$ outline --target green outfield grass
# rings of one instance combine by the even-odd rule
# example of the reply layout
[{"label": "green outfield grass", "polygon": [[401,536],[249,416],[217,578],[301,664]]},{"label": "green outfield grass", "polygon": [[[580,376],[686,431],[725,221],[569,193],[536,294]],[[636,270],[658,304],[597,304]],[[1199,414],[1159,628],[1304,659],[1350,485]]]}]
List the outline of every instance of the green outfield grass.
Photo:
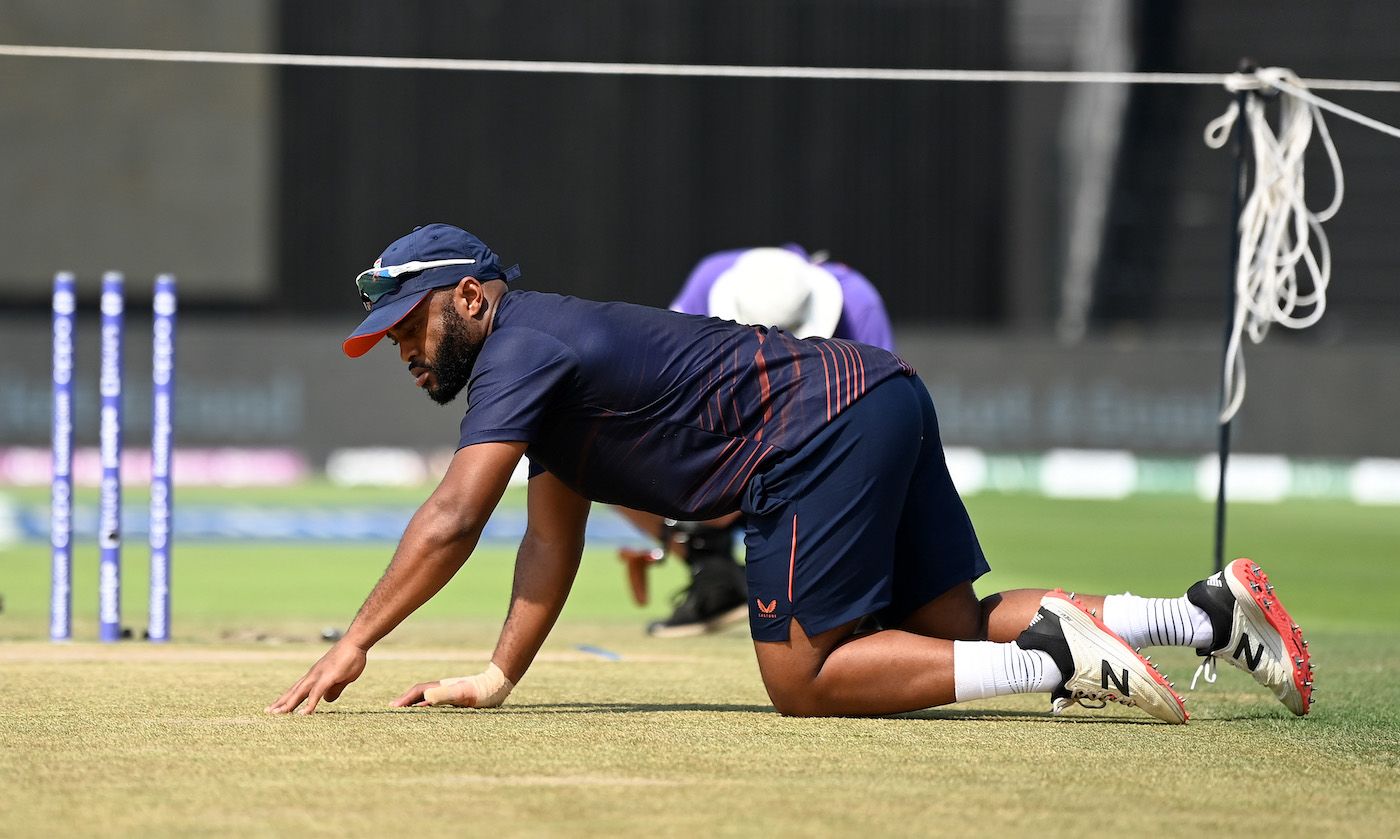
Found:
[{"label": "green outfield grass", "polygon": [[[392,545],[176,543],[174,644],[84,644],[95,635],[96,550],[88,545],[77,554],[74,644],[47,643],[47,549],[30,543],[0,550],[0,836],[123,835],[852,835],[1163,833],[1168,835],[1395,834],[1400,824],[1400,511],[1330,503],[1232,507],[1230,553],[1261,560],[1311,639],[1318,670],[1318,709],[1297,721],[1245,676],[1231,669],[1191,698],[1192,724],[1171,728],[1122,708],[1049,718],[1044,697],[1016,697],[875,720],[793,720],[771,711],[743,630],[697,639],[653,642],[640,629],[685,577],[673,562],[655,576],[657,601],[644,611],[629,604],[620,566],[607,549],[588,552],[572,601],[540,659],[504,709],[480,712],[450,709],[386,710],[387,701],[414,681],[471,672],[484,664],[506,606],[512,551],[482,549],[444,593],[373,652],[367,674],[338,702],[310,718],[266,718],[260,711],[321,653],[320,630],[344,625],[387,562]],[[979,589],[1059,584],[1075,590],[1175,594],[1210,568],[1211,507],[1191,500],[1151,499],[1099,503],[988,495],[968,501],[995,570]],[[344,490],[314,486],[273,493],[187,490],[187,501],[413,503],[426,491]],[[138,635],[145,617],[143,551],[129,548],[124,607]],[[1196,663],[1189,651],[1168,650],[1154,658],[1183,689]],[[621,657],[612,662],[582,648],[600,648]]]}]

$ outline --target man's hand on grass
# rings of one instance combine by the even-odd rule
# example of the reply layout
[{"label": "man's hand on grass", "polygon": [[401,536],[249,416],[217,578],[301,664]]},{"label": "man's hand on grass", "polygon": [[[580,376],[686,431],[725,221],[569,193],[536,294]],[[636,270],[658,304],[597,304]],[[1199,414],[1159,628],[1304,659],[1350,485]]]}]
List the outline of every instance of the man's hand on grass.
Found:
[{"label": "man's hand on grass", "polygon": [[[342,640],[325,653],[307,673],[264,711],[270,714],[284,714],[288,713],[311,714],[322,699],[328,702],[335,702],[347,686],[361,675],[366,665],[367,655],[365,650]],[[298,709],[305,702],[305,706]]]},{"label": "man's hand on grass", "polygon": [[438,705],[478,708],[491,708],[500,706],[515,686],[495,664],[491,663],[485,672],[474,676],[452,678],[416,684],[391,703],[391,707],[424,707]]}]

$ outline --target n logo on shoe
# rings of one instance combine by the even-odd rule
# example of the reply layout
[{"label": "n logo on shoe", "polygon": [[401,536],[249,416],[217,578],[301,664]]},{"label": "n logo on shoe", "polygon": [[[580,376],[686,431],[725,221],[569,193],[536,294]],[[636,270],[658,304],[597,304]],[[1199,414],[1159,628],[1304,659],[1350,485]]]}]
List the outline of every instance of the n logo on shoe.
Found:
[{"label": "n logo on shoe", "polygon": [[1233,654],[1234,658],[1238,660],[1243,656],[1251,672],[1257,669],[1262,660],[1264,652],[1264,644],[1260,642],[1256,651],[1250,649],[1251,640],[1247,633],[1242,633],[1240,642]]},{"label": "n logo on shoe", "polygon": [[1109,683],[1112,682],[1119,693],[1125,697],[1130,696],[1128,672],[1127,668],[1121,669],[1121,679],[1119,673],[1115,670],[1109,661],[1105,659],[1102,663],[1101,670],[1101,687],[1105,690],[1109,690]]}]

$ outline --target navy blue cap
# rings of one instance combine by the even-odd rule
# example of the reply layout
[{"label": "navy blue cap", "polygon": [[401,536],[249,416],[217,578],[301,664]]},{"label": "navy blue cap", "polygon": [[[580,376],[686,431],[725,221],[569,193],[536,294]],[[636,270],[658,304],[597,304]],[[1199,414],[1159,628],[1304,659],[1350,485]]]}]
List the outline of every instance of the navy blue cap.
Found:
[{"label": "navy blue cap", "polygon": [[420,227],[392,243],[374,263],[374,268],[402,265],[412,262],[427,262],[456,259],[473,259],[473,263],[437,267],[403,274],[395,278],[396,286],[368,305],[369,314],[354,332],[343,341],[342,348],[347,356],[358,357],[366,353],[391,329],[414,309],[434,289],[452,286],[468,275],[484,282],[493,279],[515,280],[521,273],[518,264],[503,269],[498,255],[477,237],[462,229],[448,224],[436,223]]}]

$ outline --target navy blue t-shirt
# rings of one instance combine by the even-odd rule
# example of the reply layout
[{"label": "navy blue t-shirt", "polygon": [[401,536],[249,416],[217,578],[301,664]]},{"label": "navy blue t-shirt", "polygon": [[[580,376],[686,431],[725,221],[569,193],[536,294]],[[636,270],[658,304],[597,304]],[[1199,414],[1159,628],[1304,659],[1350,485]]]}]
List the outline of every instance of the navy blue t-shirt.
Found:
[{"label": "navy blue t-shirt", "polygon": [[534,475],[543,467],[585,497],[687,520],[709,519],[735,510],[749,479],[801,447],[847,406],[884,379],[913,371],[891,352],[846,340],[796,339],[785,332],[625,303],[601,303],[553,294],[511,290],[499,300],[492,331],[484,343],[467,389],[468,408],[461,424],[459,447],[485,442],[525,442]]}]

